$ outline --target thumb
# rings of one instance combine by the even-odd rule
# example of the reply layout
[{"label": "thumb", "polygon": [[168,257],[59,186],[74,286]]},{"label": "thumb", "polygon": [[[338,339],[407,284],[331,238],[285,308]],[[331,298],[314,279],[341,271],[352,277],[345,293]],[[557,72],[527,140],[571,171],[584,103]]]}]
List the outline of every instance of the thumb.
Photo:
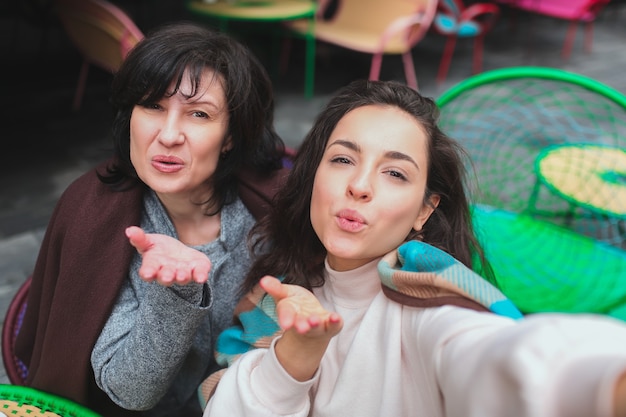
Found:
[{"label": "thumb", "polygon": [[288,291],[277,278],[270,276],[264,276],[260,281],[260,286],[277,302],[284,298],[288,297]]},{"label": "thumb", "polygon": [[134,246],[141,255],[146,251],[152,247],[152,243],[144,231],[140,227],[134,226],[130,226],[124,231],[129,240],[132,246]]}]

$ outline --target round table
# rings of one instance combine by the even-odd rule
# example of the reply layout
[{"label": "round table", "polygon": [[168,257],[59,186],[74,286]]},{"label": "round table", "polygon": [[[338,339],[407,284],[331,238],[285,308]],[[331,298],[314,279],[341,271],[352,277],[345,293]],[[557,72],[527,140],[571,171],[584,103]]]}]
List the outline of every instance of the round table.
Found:
[{"label": "round table", "polygon": [[187,3],[188,10],[195,13],[202,14],[224,19],[255,20],[277,21],[304,18],[312,18],[316,10],[316,5],[315,1],[301,0],[241,0],[209,2],[197,0],[192,0]]},{"label": "round table", "polygon": [[539,154],[536,160],[536,173],[539,181],[556,194],[572,204],[602,215],[623,220],[626,219],[626,150],[621,148],[609,146],[585,144],[569,144],[548,147]]},{"label": "round table", "polygon": [[306,46],[305,61],[305,96],[310,99],[313,95],[315,51],[315,38],[313,34],[313,26],[317,5],[316,1],[312,0],[218,0],[211,2],[199,0],[191,0],[186,2],[186,9],[196,16],[213,18],[219,20],[220,31],[225,31],[229,20],[278,22],[288,20],[309,19],[309,29],[305,35]]}]

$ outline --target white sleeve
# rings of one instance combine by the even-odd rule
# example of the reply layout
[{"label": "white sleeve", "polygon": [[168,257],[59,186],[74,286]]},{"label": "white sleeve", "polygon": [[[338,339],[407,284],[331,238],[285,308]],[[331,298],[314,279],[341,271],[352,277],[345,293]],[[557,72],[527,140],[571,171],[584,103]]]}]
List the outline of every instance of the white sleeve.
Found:
[{"label": "white sleeve", "polygon": [[612,415],[614,386],[619,375],[626,371],[626,323],[601,316],[587,315],[535,314],[511,325],[494,326],[490,325],[461,329],[443,342],[436,355],[437,374],[448,417],[544,417],[608,417]]},{"label": "white sleeve", "polygon": [[277,338],[272,343],[270,349],[256,349],[246,353],[239,358],[229,367],[220,380],[216,390],[205,408],[204,417],[229,417],[236,416],[245,417],[258,416],[307,417],[310,407],[309,391],[319,378],[319,370],[311,380],[302,382],[295,380],[283,369],[276,356],[274,348]]}]

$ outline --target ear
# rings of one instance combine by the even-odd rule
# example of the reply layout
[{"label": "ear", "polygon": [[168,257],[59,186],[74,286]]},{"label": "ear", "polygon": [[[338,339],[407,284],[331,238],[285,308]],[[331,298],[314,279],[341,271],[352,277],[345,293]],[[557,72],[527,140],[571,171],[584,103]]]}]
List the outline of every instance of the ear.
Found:
[{"label": "ear", "polygon": [[226,153],[232,149],[233,148],[232,137],[229,135],[224,141],[221,148],[221,152],[222,154]]},{"label": "ear", "polygon": [[429,197],[430,204],[424,204],[421,209],[417,217],[413,226],[413,229],[417,231],[421,230],[423,226],[438,205],[440,201],[440,197],[438,194],[434,194]]}]

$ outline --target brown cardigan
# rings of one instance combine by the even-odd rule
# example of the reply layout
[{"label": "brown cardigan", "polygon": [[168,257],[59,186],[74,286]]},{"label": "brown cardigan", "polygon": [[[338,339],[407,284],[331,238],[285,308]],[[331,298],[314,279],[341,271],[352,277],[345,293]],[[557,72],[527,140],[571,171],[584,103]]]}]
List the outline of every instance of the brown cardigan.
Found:
[{"label": "brown cardigan", "polygon": [[[142,209],[144,188],[138,186],[126,191],[115,192],[98,180],[96,171],[103,172],[107,162],[83,175],[70,185],[59,200],[49,222],[35,267],[28,297],[28,306],[15,346],[16,355],[28,366],[29,371],[26,385],[68,398],[106,416],[120,417],[141,414],[122,409],[116,405],[96,385],[90,361],[92,349],[109,316],[123,281],[127,276],[134,249],[129,243],[124,232],[129,225],[139,225]],[[261,179],[258,175],[244,174],[240,175],[240,197],[257,220],[266,213],[271,200],[286,178],[287,169],[282,169],[269,178]]]}]

